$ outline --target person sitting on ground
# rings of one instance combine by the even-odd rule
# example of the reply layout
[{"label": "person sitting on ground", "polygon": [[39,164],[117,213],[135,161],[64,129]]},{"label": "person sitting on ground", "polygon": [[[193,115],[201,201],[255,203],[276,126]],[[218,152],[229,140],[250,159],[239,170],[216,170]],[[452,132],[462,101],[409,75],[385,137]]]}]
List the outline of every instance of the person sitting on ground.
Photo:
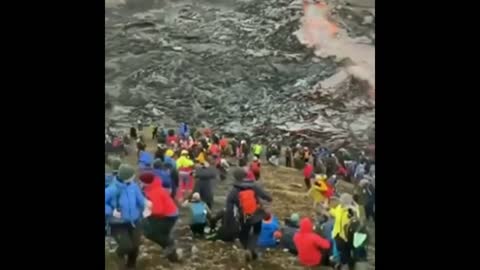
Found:
[{"label": "person sitting on ground", "polygon": [[[221,240],[225,242],[233,242],[238,236],[240,229],[240,225],[237,219],[237,216],[234,216],[233,220],[229,221],[226,220],[226,214],[225,216],[226,209],[224,208],[219,211],[209,219],[209,225],[210,229],[209,233],[206,237],[207,240]],[[220,227],[217,228],[217,222],[221,220]]]},{"label": "person sitting on ground", "polygon": [[301,265],[308,267],[313,267],[320,266],[322,262],[322,251],[330,249],[330,242],[326,239],[320,236],[313,231],[313,225],[312,221],[308,218],[303,218],[300,222],[300,227],[299,232],[295,234],[294,238],[294,242],[298,253],[298,258]]},{"label": "person sitting on ground", "polygon": [[275,216],[270,213],[267,213],[262,221],[261,230],[258,240],[257,245],[261,248],[272,248],[277,246],[277,240],[275,237],[275,233],[280,230],[280,225],[278,220]]},{"label": "person sitting on ground", "polygon": [[210,209],[212,209],[214,196],[213,193],[213,181],[217,178],[218,174],[216,169],[211,167],[208,162],[204,161],[195,171],[195,179],[196,177],[194,192],[199,192],[200,196]]},{"label": "person sitting on ground", "polygon": [[164,250],[168,259],[171,261],[179,261],[179,254],[175,248],[175,243],[172,236],[172,230],[178,218],[179,212],[177,207],[167,191],[162,188],[160,181],[152,172],[144,172],[139,177],[143,187],[146,196],[150,203],[144,214],[146,218],[143,225],[144,234],[146,238],[160,245]]},{"label": "person sitting on ground", "polygon": [[307,191],[310,190],[311,186],[311,180],[314,176],[314,170],[313,165],[308,162],[308,160],[305,160],[305,165],[303,171],[305,185],[307,189]]},{"label": "person sitting on ground", "polygon": [[276,233],[275,237],[280,239],[280,247],[287,250],[293,255],[297,255],[297,251],[294,243],[293,240],[294,235],[298,232],[299,228],[299,216],[297,213],[293,213],[290,217],[290,218],[285,219],[285,225],[282,229],[281,227],[280,233]]},{"label": "person sitting on ground", "polygon": [[260,178],[261,167],[261,163],[257,156],[255,156],[254,155],[253,160],[250,164],[249,168],[251,172],[252,172],[254,176],[256,181],[258,181]]},{"label": "person sitting on ground", "polygon": [[184,207],[189,207],[190,211],[190,226],[192,233],[194,237],[203,237],[205,232],[205,228],[207,225],[207,221],[210,216],[210,210],[206,203],[202,201],[199,193],[195,192],[192,196],[190,201],[186,200],[183,204]]},{"label": "person sitting on ground", "polygon": [[170,171],[160,159],[155,159],[153,163],[153,172],[156,176],[160,178],[162,185],[163,188],[170,194],[172,191],[172,180],[171,173]]},{"label": "person sitting on ground", "polygon": [[134,180],[135,176],[135,170],[129,164],[123,164],[119,167],[117,176],[109,186],[105,190],[105,214],[107,226],[107,235],[111,235],[118,245],[116,252],[119,258],[119,268],[125,267],[131,270],[135,268],[141,242],[140,220],[146,204],[146,200],[142,193],[140,188]]},{"label": "person sitting on ground", "polygon": [[[227,196],[226,205],[227,222],[234,219],[234,209],[236,206],[239,210],[240,222],[241,230],[239,236],[240,241],[243,247],[246,251],[246,257],[247,261],[257,259],[258,255],[256,251],[256,248],[258,236],[261,230],[262,221],[265,217],[265,213],[259,200],[262,199],[268,202],[272,201],[272,197],[268,194],[260,187],[253,182],[246,180],[246,171],[242,168],[236,168],[233,172],[233,174],[235,181],[232,189]],[[253,229],[253,234],[250,233]]]}]

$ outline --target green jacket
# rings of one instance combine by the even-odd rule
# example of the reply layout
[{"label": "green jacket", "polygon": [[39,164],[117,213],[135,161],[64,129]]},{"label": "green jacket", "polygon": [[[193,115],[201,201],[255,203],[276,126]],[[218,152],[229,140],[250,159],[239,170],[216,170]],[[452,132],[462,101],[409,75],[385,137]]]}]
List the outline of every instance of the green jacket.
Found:
[{"label": "green jacket", "polygon": [[253,154],[256,155],[261,155],[262,151],[263,150],[261,145],[257,144],[256,144],[252,146],[253,150]]}]

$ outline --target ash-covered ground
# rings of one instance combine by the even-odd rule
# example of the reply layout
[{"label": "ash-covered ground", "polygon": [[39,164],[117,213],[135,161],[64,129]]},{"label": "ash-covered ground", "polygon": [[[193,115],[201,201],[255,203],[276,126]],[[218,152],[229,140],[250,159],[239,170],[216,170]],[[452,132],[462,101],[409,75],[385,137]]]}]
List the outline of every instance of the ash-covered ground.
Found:
[{"label": "ash-covered ground", "polygon": [[[126,5],[116,0],[107,0],[105,19],[105,58],[106,104],[114,105],[112,110],[106,110],[106,118],[115,120],[117,126],[128,126],[140,117],[147,122],[151,120],[173,126],[180,121],[186,121],[195,126],[206,126],[226,132],[246,132],[255,136],[281,140],[299,133],[308,141],[316,141],[329,145],[336,145],[348,141],[356,146],[363,146],[374,142],[375,118],[375,103],[367,83],[351,77],[344,68],[349,59],[339,59],[334,56],[320,58],[314,55],[313,50],[302,45],[293,33],[299,29],[302,15],[302,2],[297,0],[216,0],[180,1],[130,0]],[[375,9],[373,0],[343,0],[328,2],[334,22],[348,33],[349,37],[374,47],[375,39]]]}]

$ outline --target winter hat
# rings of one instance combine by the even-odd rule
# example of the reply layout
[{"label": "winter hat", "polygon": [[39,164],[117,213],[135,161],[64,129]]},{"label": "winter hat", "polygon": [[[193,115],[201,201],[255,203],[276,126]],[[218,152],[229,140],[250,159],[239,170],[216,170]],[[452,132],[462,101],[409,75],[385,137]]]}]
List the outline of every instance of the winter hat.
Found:
[{"label": "winter hat", "polygon": [[163,163],[161,159],[155,159],[153,163],[153,168],[156,169],[160,169],[162,167]]},{"label": "winter hat", "polygon": [[165,153],[165,155],[169,157],[173,157],[174,153],[175,152],[171,149],[168,149]]},{"label": "winter hat", "polygon": [[181,153],[181,155],[188,155],[189,154],[187,150],[182,150]]},{"label": "winter hat", "polygon": [[257,155],[256,157],[255,155],[253,158],[254,161],[257,161],[258,159]]},{"label": "winter hat", "polygon": [[119,159],[113,159],[112,161],[111,159],[111,163],[110,166],[112,170],[112,172],[116,173],[116,171],[117,173],[121,164],[121,160]]},{"label": "winter hat", "polygon": [[299,214],[297,213],[292,213],[290,217],[290,221],[295,224],[298,225],[299,219]]},{"label": "winter hat", "polygon": [[141,174],[139,178],[142,183],[146,184],[150,184],[154,181],[155,175],[153,173],[149,172],[145,172]]},{"label": "winter hat", "polygon": [[200,195],[198,192],[196,192],[192,194],[192,201],[196,202],[201,200]]},{"label": "winter hat", "polygon": [[135,171],[133,167],[128,164],[124,164],[126,163],[119,165],[118,173],[117,175],[120,180],[127,181],[133,179],[133,178],[135,175]]},{"label": "winter hat", "polygon": [[240,168],[235,168],[232,173],[235,180],[238,181],[242,181],[246,178],[247,174],[245,170],[246,169]]}]

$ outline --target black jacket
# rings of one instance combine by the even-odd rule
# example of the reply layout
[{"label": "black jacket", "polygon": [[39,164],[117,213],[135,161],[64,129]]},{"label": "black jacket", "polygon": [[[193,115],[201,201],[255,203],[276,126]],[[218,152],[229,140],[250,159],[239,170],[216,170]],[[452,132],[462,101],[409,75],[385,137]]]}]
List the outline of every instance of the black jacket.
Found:
[{"label": "black jacket", "polygon": [[[226,204],[226,210],[227,220],[232,220],[234,215],[234,205],[239,209],[240,220],[243,220],[242,213],[240,207],[238,193],[243,190],[250,189],[254,190],[257,198],[257,202],[261,202],[258,200],[261,199],[266,201],[271,202],[272,200],[271,196],[264,191],[261,187],[257,186],[254,182],[247,180],[242,180],[244,181],[237,182],[233,184],[233,187],[227,197]],[[250,223],[254,224],[261,221],[264,217],[265,213],[264,211],[257,211],[249,220]]]},{"label": "black jacket", "polygon": [[210,205],[212,205],[213,201],[213,194],[212,183],[217,177],[217,171],[215,168],[209,167],[201,167],[195,170],[195,177],[197,180],[195,184],[195,191],[199,193],[203,201]]}]

